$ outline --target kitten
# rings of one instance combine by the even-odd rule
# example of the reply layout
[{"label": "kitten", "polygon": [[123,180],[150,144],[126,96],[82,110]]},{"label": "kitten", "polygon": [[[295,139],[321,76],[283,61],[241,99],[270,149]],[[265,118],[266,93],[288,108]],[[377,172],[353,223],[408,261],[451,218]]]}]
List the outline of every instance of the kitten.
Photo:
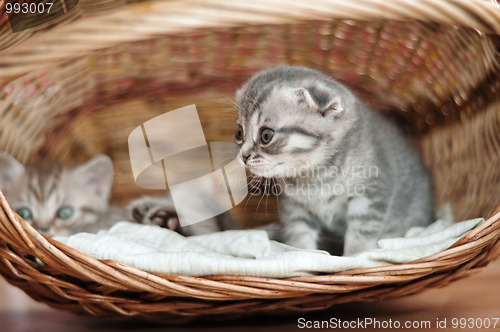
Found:
[{"label": "kitten", "polygon": [[70,167],[61,163],[45,161],[25,167],[14,158],[5,152],[0,151],[0,189],[5,195],[10,205],[20,216],[31,224],[42,233],[49,236],[64,236],[80,232],[94,232],[111,227],[116,221],[125,220],[127,215],[120,208],[109,205],[109,199],[113,177],[113,167],[111,159],[104,155],[100,155],[79,166]]},{"label": "kitten", "polygon": [[280,218],[283,225],[282,237],[285,243],[304,249],[325,249],[334,254],[352,255],[376,247],[378,239],[401,236],[409,227],[428,225],[433,219],[433,199],[430,178],[419,157],[397,129],[385,119],[362,104],[347,88],[320,72],[300,67],[283,66],[257,73],[235,94],[239,112],[235,138],[240,147],[239,156],[251,173],[260,177],[281,179]]}]

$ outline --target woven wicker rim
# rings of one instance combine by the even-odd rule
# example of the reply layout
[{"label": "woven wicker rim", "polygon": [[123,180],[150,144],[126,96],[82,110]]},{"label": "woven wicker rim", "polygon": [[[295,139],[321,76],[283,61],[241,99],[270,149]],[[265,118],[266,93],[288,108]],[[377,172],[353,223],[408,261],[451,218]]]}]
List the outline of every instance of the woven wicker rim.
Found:
[{"label": "woven wicker rim", "polygon": [[302,296],[314,293],[336,293],[349,292],[381,285],[390,285],[422,278],[428,275],[450,270],[464,263],[478,265],[488,249],[494,248],[500,237],[500,209],[484,222],[469,233],[448,249],[434,255],[423,258],[407,264],[352,270],[334,274],[280,279],[236,276],[215,276],[203,278],[175,275],[154,275],[114,261],[98,261],[52,239],[43,236],[13,212],[2,193],[0,197],[1,210],[0,217],[11,222],[0,224],[0,235],[3,242],[23,252],[32,254],[47,265],[64,265],[67,274],[95,281],[117,289],[140,292],[144,291],[165,296],[185,296],[210,300],[237,300],[253,298],[281,298]]}]

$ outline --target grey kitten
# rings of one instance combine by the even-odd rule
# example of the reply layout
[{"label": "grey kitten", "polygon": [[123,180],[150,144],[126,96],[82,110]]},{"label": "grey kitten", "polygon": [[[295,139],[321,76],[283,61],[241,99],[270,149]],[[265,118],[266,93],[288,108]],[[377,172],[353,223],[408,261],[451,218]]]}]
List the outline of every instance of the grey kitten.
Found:
[{"label": "grey kitten", "polygon": [[74,167],[70,167],[61,163],[44,161],[36,164],[25,166],[5,152],[0,151],[0,189],[5,195],[10,205],[20,216],[31,224],[42,233],[49,236],[63,236],[81,232],[94,232],[111,227],[116,221],[125,220],[127,216],[124,210],[114,206],[109,206],[109,199],[113,177],[113,167],[111,159],[104,155],[98,156],[81,165]]},{"label": "grey kitten", "polygon": [[235,138],[240,147],[239,156],[251,173],[257,176],[281,179],[280,218],[283,225],[282,240],[289,245],[307,249],[325,249],[334,254],[352,255],[376,247],[378,239],[401,236],[409,227],[428,225],[433,219],[433,196],[429,174],[418,156],[395,126],[365,106],[344,86],[318,71],[300,67],[283,66],[257,73],[236,93],[236,102],[239,108],[238,127]]}]

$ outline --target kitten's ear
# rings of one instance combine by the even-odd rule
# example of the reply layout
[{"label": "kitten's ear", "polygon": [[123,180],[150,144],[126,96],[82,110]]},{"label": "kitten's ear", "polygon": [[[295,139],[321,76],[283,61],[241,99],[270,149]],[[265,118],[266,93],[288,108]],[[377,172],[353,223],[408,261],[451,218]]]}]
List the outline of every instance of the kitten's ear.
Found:
[{"label": "kitten's ear", "polygon": [[8,189],[10,185],[14,180],[25,172],[25,169],[23,165],[13,157],[4,151],[0,151],[0,190],[4,191]]},{"label": "kitten's ear", "polygon": [[299,103],[305,103],[308,108],[316,112],[319,112],[322,116],[326,116],[328,114],[332,114],[337,117],[343,114],[344,110],[340,96],[334,96],[330,93],[326,91],[320,91],[317,89],[312,90],[304,88],[298,88],[295,92],[299,99]]},{"label": "kitten's ear", "polygon": [[105,155],[100,155],[79,166],[75,169],[73,174],[89,188],[94,192],[99,199],[108,200],[110,195],[114,172],[113,171],[113,165],[111,159]]}]

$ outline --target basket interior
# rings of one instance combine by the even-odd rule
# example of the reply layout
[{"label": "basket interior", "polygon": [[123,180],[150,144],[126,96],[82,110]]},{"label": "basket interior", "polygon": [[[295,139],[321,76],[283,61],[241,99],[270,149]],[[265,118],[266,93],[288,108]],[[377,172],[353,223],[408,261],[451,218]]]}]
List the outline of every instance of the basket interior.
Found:
[{"label": "basket interior", "polygon": [[[235,111],[228,105],[236,89],[256,71],[278,64],[302,65],[320,70],[349,86],[366,104],[390,117],[408,134],[422,154],[434,177],[437,206],[451,202],[456,220],[479,216],[488,216],[499,203],[492,193],[500,182],[499,175],[492,166],[498,164],[500,153],[498,98],[500,87],[498,50],[500,43],[498,35],[485,33],[471,28],[413,20],[309,19],[268,23],[243,23],[231,26],[211,22],[202,28],[189,28],[182,32],[137,35],[135,41],[126,38],[102,43],[102,31],[89,29],[85,35],[81,30],[87,17],[98,16],[89,2],[82,4],[83,22],[55,28],[45,34],[48,39],[31,38],[24,42],[16,54],[16,47],[3,53],[0,66],[7,69],[0,72],[0,147],[24,162],[33,162],[43,158],[79,163],[98,153],[110,154],[115,163],[114,200],[122,204],[140,194],[153,192],[140,190],[134,184],[128,159],[127,138],[132,129],[156,115],[190,104],[197,104],[207,141],[233,141]],[[244,220],[272,220],[276,218],[275,197],[255,197],[244,203],[246,212],[238,212]],[[33,67],[32,56],[22,50],[38,49],[49,41],[55,43],[62,38],[61,44],[47,48],[47,55],[39,57],[40,65]],[[152,1],[158,10],[190,11],[179,3],[173,4]],[[148,5],[139,3],[124,9],[123,15],[135,15]],[[75,51],[82,38],[98,46],[82,52]],[[213,7],[221,19],[227,18],[224,7]],[[66,36],[72,33],[78,36],[75,41]],[[115,27],[123,25],[119,20]]]},{"label": "basket interior", "polygon": [[[177,35],[166,35],[117,45],[86,54],[4,81],[2,95],[8,102],[1,105],[0,146],[25,162],[48,158],[76,163],[84,161],[97,153],[107,153],[115,162],[114,200],[122,204],[141,194],[155,194],[141,189],[134,184],[128,157],[127,136],[134,128],[154,116],[186,105],[197,104],[207,141],[232,141],[235,124],[235,111],[227,102],[233,98],[235,90],[256,71],[282,63],[306,66],[321,70],[347,85],[368,105],[384,113],[400,126],[420,150],[434,177],[437,206],[451,202],[456,220],[489,215],[499,203],[493,193],[500,183],[499,174],[492,166],[498,164],[500,153],[498,102],[496,96],[500,88],[496,50],[499,39],[465,28],[417,22],[389,20],[381,21],[332,20],[328,21],[305,21],[298,24],[255,25],[233,28],[205,29]],[[276,198],[259,196],[245,201],[235,212],[243,223],[276,220]]]}]

